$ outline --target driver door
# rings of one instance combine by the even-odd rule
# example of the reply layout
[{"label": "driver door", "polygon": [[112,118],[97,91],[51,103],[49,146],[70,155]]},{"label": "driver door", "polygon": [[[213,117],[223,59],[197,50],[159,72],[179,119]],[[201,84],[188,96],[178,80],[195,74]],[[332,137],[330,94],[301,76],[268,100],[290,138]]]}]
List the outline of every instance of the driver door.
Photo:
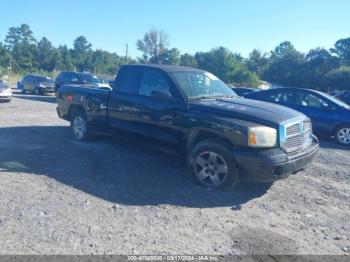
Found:
[{"label": "driver door", "polygon": [[[180,126],[180,122],[185,112],[185,104],[181,99],[176,88],[170,79],[165,73],[158,69],[150,68],[145,68],[140,72],[131,72],[133,70],[140,70],[138,69],[124,69],[123,76],[118,85],[118,90],[113,90],[111,94],[109,112],[111,125],[113,129],[117,129],[121,128],[128,131],[142,135],[167,144],[176,144],[178,143],[183,131]],[[168,100],[155,95],[157,92],[168,93]],[[128,75],[130,73],[130,78]]]}]

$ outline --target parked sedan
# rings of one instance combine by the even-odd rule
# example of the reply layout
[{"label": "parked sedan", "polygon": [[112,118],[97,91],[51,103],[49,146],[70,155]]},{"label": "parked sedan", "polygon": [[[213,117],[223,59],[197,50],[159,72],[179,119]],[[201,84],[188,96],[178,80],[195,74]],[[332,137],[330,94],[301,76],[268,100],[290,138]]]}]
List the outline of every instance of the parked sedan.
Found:
[{"label": "parked sedan", "polygon": [[345,145],[350,145],[350,106],[325,93],[313,90],[296,88],[280,88],[252,93],[246,96],[247,98],[265,101],[282,105],[292,108],[303,113],[311,118],[315,133],[322,136],[334,137],[338,143]]},{"label": "parked sedan", "polygon": [[345,91],[338,93],[333,96],[338,99],[339,100],[340,100],[349,105],[350,105],[350,91]]},{"label": "parked sedan", "polygon": [[9,102],[11,101],[13,94],[12,96],[12,91],[10,87],[4,82],[1,79],[0,81],[0,101]]},{"label": "parked sedan", "polygon": [[22,93],[30,92],[38,95],[40,94],[49,93],[53,93],[55,92],[53,80],[48,77],[44,76],[36,75],[26,75],[21,81],[19,84],[19,88],[21,89]]}]

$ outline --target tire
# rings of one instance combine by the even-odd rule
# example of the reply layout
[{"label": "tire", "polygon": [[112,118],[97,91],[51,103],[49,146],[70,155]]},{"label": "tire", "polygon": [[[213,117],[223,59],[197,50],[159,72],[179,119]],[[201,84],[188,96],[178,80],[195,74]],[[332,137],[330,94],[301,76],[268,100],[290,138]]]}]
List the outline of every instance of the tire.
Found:
[{"label": "tire", "polygon": [[187,165],[190,172],[197,182],[205,186],[226,189],[234,189],[239,185],[240,181],[236,163],[229,151],[228,146],[222,141],[214,139],[200,141],[196,146],[195,145],[188,155],[187,160]]},{"label": "tire", "polygon": [[36,95],[40,95],[41,93],[39,89],[37,88],[34,89],[34,94]]},{"label": "tire", "polygon": [[79,141],[87,141],[89,136],[88,135],[86,119],[85,112],[84,114],[83,110],[74,110],[71,114],[71,127],[73,134],[74,138],[78,140]]},{"label": "tire", "polygon": [[350,125],[343,125],[339,127],[338,127],[335,132],[334,135],[336,142],[339,144],[347,146],[350,146]]},{"label": "tire", "polygon": [[23,94],[27,93],[26,92],[26,91],[22,85],[21,92]]}]

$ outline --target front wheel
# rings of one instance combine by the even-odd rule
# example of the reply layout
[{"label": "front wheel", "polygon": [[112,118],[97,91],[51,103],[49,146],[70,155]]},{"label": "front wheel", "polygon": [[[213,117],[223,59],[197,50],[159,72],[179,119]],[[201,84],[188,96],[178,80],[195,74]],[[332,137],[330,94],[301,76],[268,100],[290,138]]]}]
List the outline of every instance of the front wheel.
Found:
[{"label": "front wheel", "polygon": [[84,113],[80,111],[77,111],[73,113],[71,119],[71,127],[75,138],[80,141],[86,141],[88,138],[87,127],[85,114]]},{"label": "front wheel", "polygon": [[206,140],[197,144],[191,151],[188,156],[188,167],[195,178],[200,184],[210,187],[214,187],[228,189],[232,189],[238,186],[240,180],[235,161],[229,152],[228,146],[224,143],[219,140]]},{"label": "front wheel", "polygon": [[35,88],[34,91],[35,96],[36,95],[40,95],[41,93],[39,89],[40,88]]},{"label": "front wheel", "polygon": [[350,126],[342,126],[338,128],[335,133],[335,138],[338,143],[344,145],[349,146],[350,144]]}]

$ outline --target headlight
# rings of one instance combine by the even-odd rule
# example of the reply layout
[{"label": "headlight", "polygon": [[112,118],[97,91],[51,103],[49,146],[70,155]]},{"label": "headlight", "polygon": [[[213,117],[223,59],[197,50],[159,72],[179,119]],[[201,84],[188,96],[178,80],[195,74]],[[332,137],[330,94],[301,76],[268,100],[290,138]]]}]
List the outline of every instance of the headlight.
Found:
[{"label": "headlight", "polygon": [[252,127],[248,129],[248,145],[251,147],[273,147],[277,145],[277,131],[276,129],[264,126],[259,126],[255,127]]},{"label": "headlight", "polygon": [[40,89],[41,88],[45,88],[46,87],[42,84],[39,84]]}]

